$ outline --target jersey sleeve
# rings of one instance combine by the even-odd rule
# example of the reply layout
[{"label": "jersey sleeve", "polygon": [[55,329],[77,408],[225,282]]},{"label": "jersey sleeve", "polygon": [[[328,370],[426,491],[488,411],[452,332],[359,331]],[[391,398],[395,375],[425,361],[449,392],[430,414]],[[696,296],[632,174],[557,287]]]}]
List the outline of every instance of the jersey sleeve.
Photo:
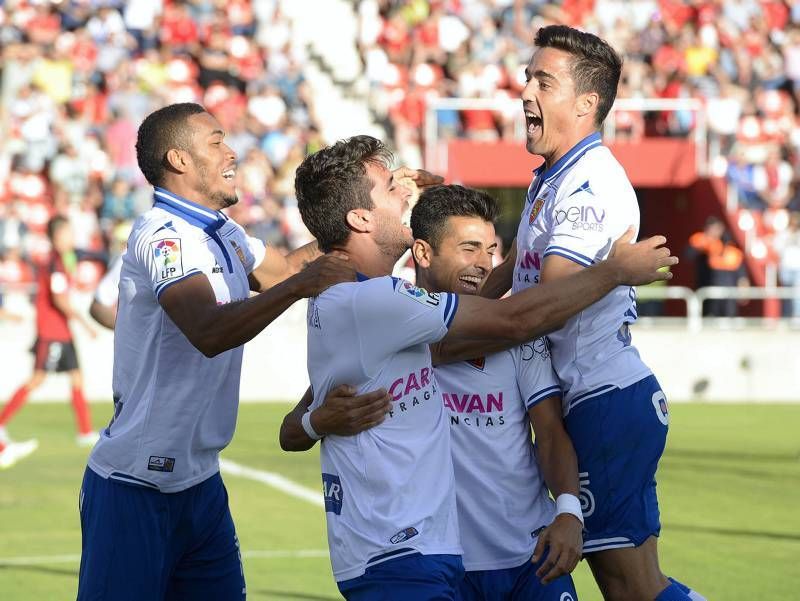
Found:
[{"label": "jersey sleeve", "polygon": [[245,253],[246,260],[245,267],[247,273],[250,273],[258,267],[263,262],[266,252],[265,244],[259,239],[251,236],[246,236],[246,241],[247,243]]},{"label": "jersey sleeve", "polygon": [[119,255],[111,264],[99,283],[95,292],[94,299],[103,306],[112,307],[117,304],[119,292],[119,282],[123,255]]},{"label": "jersey sleeve", "polygon": [[166,289],[180,281],[199,273],[210,273],[214,263],[213,255],[202,242],[190,233],[161,230],[148,237],[144,235],[136,244],[136,261],[146,273],[157,300]]},{"label": "jersey sleeve", "polygon": [[562,397],[561,389],[552,366],[549,344],[546,338],[542,337],[517,347],[514,351],[518,385],[521,397],[527,410],[545,399],[554,396]]},{"label": "jersey sleeve", "polygon": [[353,298],[354,321],[362,344],[362,356],[368,358],[383,358],[412,346],[437,342],[445,336],[455,316],[458,306],[458,295],[450,293],[433,293],[417,287],[405,280],[388,276],[370,280],[362,283]]},{"label": "jersey sleeve", "polygon": [[629,225],[638,225],[639,221],[638,205],[634,197],[630,198],[633,190],[628,191],[625,187],[619,186],[619,194],[607,191],[613,187],[605,182],[597,182],[579,177],[566,182],[559,191],[559,197],[552,212],[548,215],[550,236],[544,257],[554,255],[563,257],[581,265],[587,267],[606,257],[614,240],[622,234]]}]

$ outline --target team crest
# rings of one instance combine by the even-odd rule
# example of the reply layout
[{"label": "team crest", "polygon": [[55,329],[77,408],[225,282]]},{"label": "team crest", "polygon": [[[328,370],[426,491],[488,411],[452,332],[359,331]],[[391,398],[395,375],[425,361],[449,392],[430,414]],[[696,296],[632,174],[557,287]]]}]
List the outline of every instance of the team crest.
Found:
[{"label": "team crest", "polygon": [[246,260],[242,249],[234,240],[230,240],[230,242],[236,253],[241,263],[244,265],[246,264]]},{"label": "team crest", "polygon": [[480,371],[484,371],[486,361],[485,356],[480,357],[467,360],[468,365],[469,364]]},{"label": "team crest", "polygon": [[535,200],[532,208],[530,214],[529,225],[532,225],[538,215],[539,214],[544,203],[544,199],[540,198]]}]

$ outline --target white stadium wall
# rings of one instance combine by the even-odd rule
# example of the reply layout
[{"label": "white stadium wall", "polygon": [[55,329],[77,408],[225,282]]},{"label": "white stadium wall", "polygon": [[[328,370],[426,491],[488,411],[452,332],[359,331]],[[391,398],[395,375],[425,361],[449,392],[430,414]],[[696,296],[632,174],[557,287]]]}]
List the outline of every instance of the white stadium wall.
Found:
[{"label": "white stadium wall", "polygon": [[[692,335],[681,327],[648,329],[637,325],[633,330],[633,339],[643,358],[655,371],[669,399],[676,401],[707,400],[711,401],[760,402],[771,401],[800,402],[800,330],[706,330]],[[299,303],[246,346],[240,396],[245,401],[292,401],[300,398],[307,386],[305,355],[305,303]],[[22,323],[0,322],[0,346],[2,353],[0,364],[0,402],[4,402],[30,373],[33,357],[28,351],[34,339],[33,319],[26,302],[16,305],[25,318]],[[110,402],[113,334],[103,329],[95,340],[89,339],[79,327],[75,327],[79,355],[84,374],[87,399]],[[33,400],[69,399],[67,376],[50,377],[32,396]],[[15,303],[7,303],[6,308],[13,311]],[[185,377],[177,370],[171,377]]]}]

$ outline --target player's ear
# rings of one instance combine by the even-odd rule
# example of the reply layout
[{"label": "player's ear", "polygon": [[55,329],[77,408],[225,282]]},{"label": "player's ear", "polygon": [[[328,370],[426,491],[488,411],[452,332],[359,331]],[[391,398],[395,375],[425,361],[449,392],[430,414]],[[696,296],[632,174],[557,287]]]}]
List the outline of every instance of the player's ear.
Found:
[{"label": "player's ear", "polygon": [[185,152],[175,148],[172,148],[167,151],[165,158],[166,167],[178,173],[182,173],[186,172],[188,165],[188,158]]},{"label": "player's ear", "polygon": [[431,264],[431,258],[433,254],[432,248],[428,242],[420,239],[415,239],[412,246],[412,253],[415,263],[422,268],[429,268]]},{"label": "player's ear", "polygon": [[599,103],[599,95],[595,92],[588,92],[579,96],[577,100],[577,114],[581,117],[591,114],[595,112]]},{"label": "player's ear", "polygon": [[373,225],[372,215],[370,211],[362,208],[352,210],[347,213],[346,220],[348,227],[352,230],[359,233],[366,233],[372,231]]}]

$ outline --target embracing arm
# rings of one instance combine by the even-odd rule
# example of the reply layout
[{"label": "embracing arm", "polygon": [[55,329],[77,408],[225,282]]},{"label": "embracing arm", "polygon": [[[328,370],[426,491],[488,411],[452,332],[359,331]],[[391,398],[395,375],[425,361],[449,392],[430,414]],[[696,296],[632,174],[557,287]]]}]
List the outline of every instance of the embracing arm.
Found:
[{"label": "embracing arm", "polygon": [[251,290],[261,292],[300,272],[303,268],[322,255],[315,240],[285,255],[271,247],[266,247],[264,258],[249,276]]},{"label": "embracing arm", "polygon": [[337,257],[325,256],[310,264],[307,268],[265,291],[247,299],[218,306],[211,284],[204,274],[198,274],[184,279],[166,289],[159,299],[161,306],[176,325],[193,345],[208,358],[244,344],[258,334],[297,300],[317,295],[336,283],[355,280],[355,272],[347,261]]},{"label": "embracing arm", "polygon": [[498,299],[508,292],[512,288],[513,273],[516,261],[516,238],[511,244],[511,249],[502,263],[493,269],[481,288],[480,295],[485,298]]},{"label": "embracing arm", "polygon": [[[321,405],[311,412],[309,419],[312,429],[320,436],[331,434],[343,436],[350,436],[380,424],[391,408],[391,398],[383,388],[355,397],[355,388],[342,384],[330,391]],[[300,402],[285,417],[280,429],[279,439],[281,448],[286,451],[305,451],[311,449],[317,441],[307,434],[302,424],[302,418],[313,401],[312,391],[309,387]]]},{"label": "embracing arm", "polygon": [[602,298],[615,287],[621,285],[638,285],[672,277],[670,273],[657,271],[663,266],[677,264],[678,258],[670,256],[668,248],[662,247],[666,240],[663,236],[655,236],[635,244],[630,244],[633,234],[632,228],[615,242],[610,258],[570,276],[535,286],[500,300],[492,300],[471,296],[459,296],[459,308],[445,338],[431,347],[434,363],[439,364],[462,360],[507,349],[560,328],[568,319]]}]

